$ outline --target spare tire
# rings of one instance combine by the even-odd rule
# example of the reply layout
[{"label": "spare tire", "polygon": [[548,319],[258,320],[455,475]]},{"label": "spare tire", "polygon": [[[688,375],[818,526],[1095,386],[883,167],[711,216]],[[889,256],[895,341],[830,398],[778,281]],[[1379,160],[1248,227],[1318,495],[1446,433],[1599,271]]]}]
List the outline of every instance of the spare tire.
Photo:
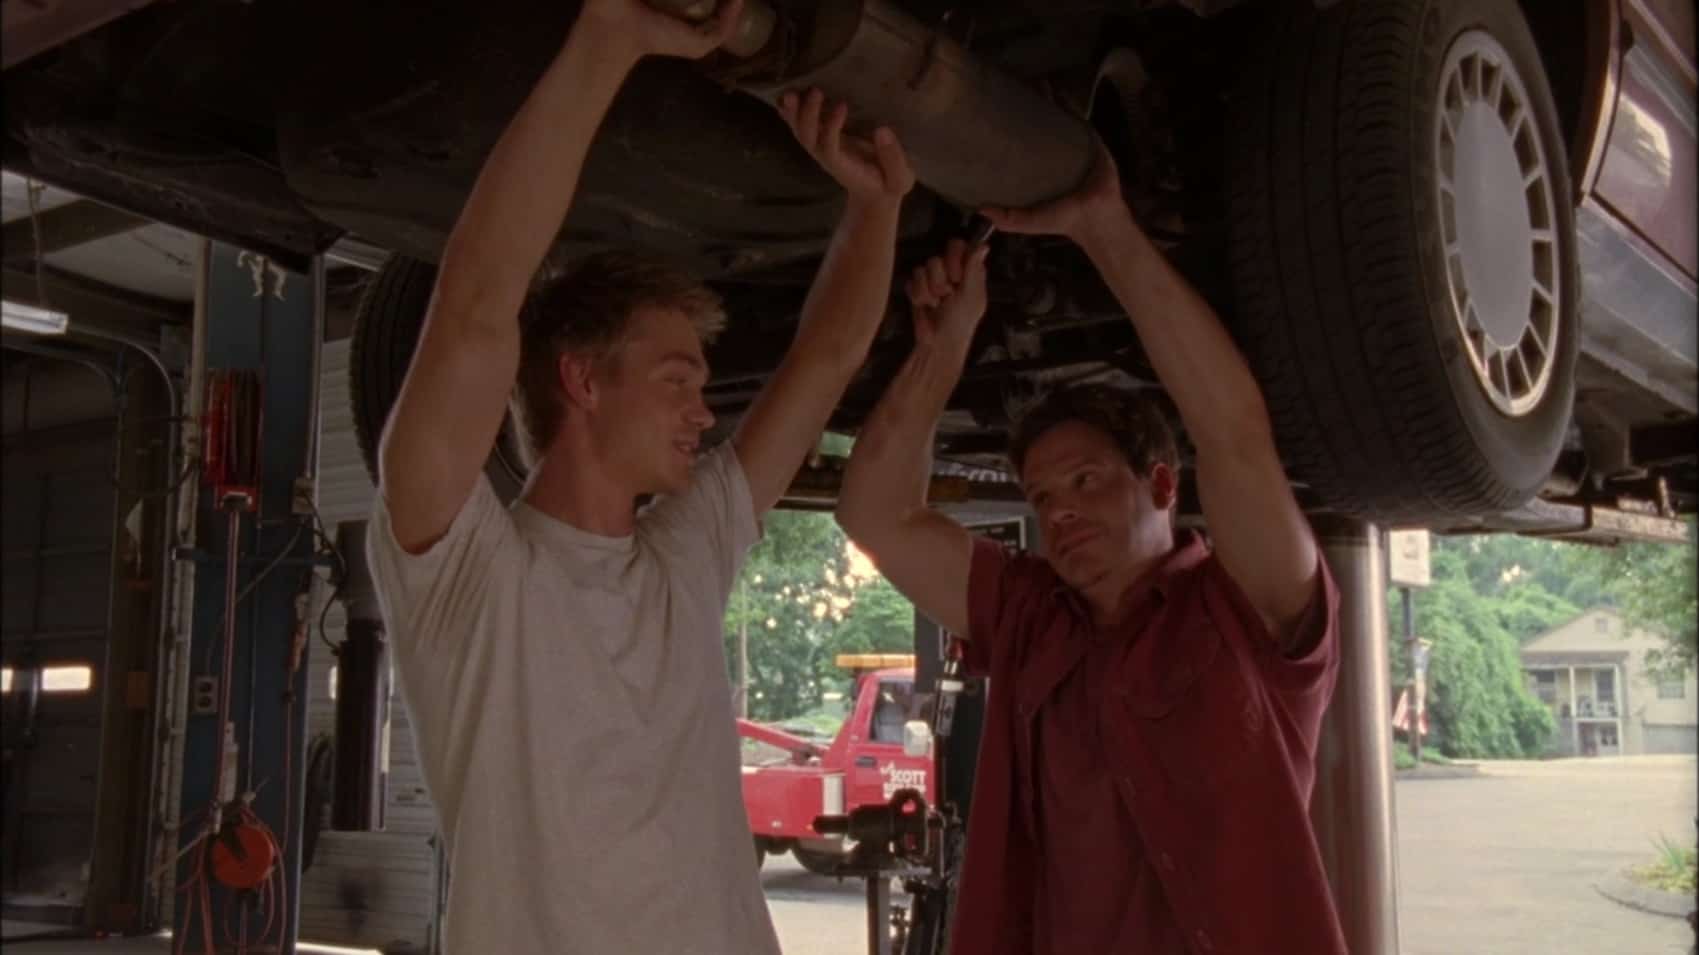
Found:
[{"label": "spare tire", "polygon": [[799,845],[792,848],[792,854],[805,870],[811,873],[824,876],[841,877],[847,862],[847,856],[837,853],[819,850],[810,850]]},{"label": "spare tire", "polygon": [[1282,450],[1295,479],[1311,487],[1326,507],[1384,523],[1412,524],[1511,510],[1532,498],[1547,480],[1567,434],[1573,402],[1580,288],[1570,180],[1559,119],[1531,34],[1514,0],[1358,0],[1316,10],[1310,0],[1279,4],[1235,95],[1229,118],[1230,243],[1236,303],[1233,330],[1262,385]]},{"label": "spare tire", "polygon": [[324,818],[329,809],[334,781],[334,738],[329,732],[316,735],[308,749],[304,797],[303,796],[301,867],[303,873],[311,869],[316,857],[316,848],[323,828]]},{"label": "spare tire", "polygon": [[[349,385],[357,444],[374,486],[379,481],[378,448],[385,423],[397,397],[415,350],[434,286],[437,268],[428,263],[400,256],[391,256],[366,288],[357,309],[349,359]],[[511,414],[505,420],[484,470],[501,501],[510,502],[519,495],[529,472],[529,462]]]}]

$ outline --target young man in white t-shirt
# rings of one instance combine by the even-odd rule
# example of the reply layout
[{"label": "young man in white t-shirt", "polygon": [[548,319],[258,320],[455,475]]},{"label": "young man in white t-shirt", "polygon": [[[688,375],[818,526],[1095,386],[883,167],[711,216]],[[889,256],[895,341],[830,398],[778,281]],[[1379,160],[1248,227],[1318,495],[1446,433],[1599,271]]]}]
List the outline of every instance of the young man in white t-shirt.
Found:
[{"label": "young man in white t-shirt", "polygon": [[[701,434],[714,421],[701,394],[707,375],[702,334],[722,321],[715,296],[689,277],[636,255],[593,256],[527,304],[527,286],[568,211],[590,139],[633,64],[648,54],[702,57],[728,36],[737,5],[725,4],[714,24],[696,29],[633,0],[587,0],[563,48],[493,149],[448,241],[419,347],[382,441],[380,494],[367,544],[421,758],[453,864],[444,938],[450,955],[501,953],[777,953],[741,800],[738,746],[722,647],[723,610],[740,562],[759,535],[757,521],[787,487],[870,345],[887,303],[900,201],[915,181],[900,147],[886,131],[861,144],[843,135],[844,109],[825,107],[817,93],[786,97],[780,109],[802,143],[848,192],[847,208],[810,295],[792,348],[728,441],[695,461]],[[519,503],[504,508],[481,473],[514,387],[539,462]]]}]

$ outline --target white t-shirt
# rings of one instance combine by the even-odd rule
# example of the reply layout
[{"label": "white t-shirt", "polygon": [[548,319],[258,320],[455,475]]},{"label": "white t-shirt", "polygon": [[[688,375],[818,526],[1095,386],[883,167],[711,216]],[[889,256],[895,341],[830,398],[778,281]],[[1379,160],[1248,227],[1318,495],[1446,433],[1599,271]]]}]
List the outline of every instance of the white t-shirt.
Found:
[{"label": "white t-shirt", "polygon": [[422,556],[408,555],[396,542],[380,494],[368,536],[368,551],[420,757],[453,866],[444,934],[448,955],[524,953],[761,955],[778,952],[741,796],[738,744],[722,642],[722,618],[738,568],[759,534],[744,474],[729,443],[699,460],[688,491],[658,501],[640,516],[634,535],[614,539],[583,532],[519,502],[506,510],[483,477],[444,537]]}]

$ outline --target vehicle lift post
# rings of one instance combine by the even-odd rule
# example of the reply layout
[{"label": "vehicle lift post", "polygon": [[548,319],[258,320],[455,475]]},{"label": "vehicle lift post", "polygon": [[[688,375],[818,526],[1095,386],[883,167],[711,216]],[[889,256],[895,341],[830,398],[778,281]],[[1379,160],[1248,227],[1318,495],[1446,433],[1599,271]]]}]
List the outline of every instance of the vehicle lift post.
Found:
[{"label": "vehicle lift post", "polygon": [[1338,587],[1340,660],[1333,700],[1323,721],[1316,760],[1316,784],[1311,803],[1311,817],[1349,950],[1356,955],[1396,955],[1398,949],[1395,827],[1390,699],[1389,642],[1386,608],[1387,566],[1383,530],[1369,523],[1328,516],[1314,519],[1315,533]]},{"label": "vehicle lift post", "polygon": [[[300,902],[300,858],[306,761],[309,641],[303,642],[301,595],[306,574],[314,565],[314,534],[297,493],[315,473],[318,353],[322,331],[322,265],[314,264],[310,273],[291,272],[265,258],[213,241],[207,266],[205,360],[208,372],[257,372],[259,381],[258,464],[253,511],[228,510],[203,483],[197,497],[197,539],[177,557],[198,564],[190,648],[192,693],[184,729],[177,861],[167,871],[164,892],[183,881],[206,846],[192,847],[220,782],[214,775],[225,733],[203,704],[202,696],[226,697],[237,752],[236,791],[254,794],[249,810],[278,836],[281,861],[269,878],[282,878],[280,910],[267,912],[218,886],[211,895],[218,917],[239,904],[246,939],[256,943],[271,918],[278,952],[295,952]],[[198,951],[204,926],[186,923],[187,895],[179,895],[173,907],[173,931]],[[227,627],[227,552],[233,552],[241,594]],[[214,685],[226,630],[235,633],[228,685]]]}]

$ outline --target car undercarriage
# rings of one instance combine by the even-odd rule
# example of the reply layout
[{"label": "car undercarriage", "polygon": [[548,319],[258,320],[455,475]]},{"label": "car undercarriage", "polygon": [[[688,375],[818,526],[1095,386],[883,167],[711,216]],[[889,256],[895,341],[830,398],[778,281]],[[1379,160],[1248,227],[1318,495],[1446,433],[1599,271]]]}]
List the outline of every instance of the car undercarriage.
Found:
[{"label": "car undercarriage", "polygon": [[[898,274],[972,227],[973,203],[1077,174],[1094,130],[1118,161],[1125,195],[1148,233],[1229,322],[1264,381],[1293,476],[1311,508],[1456,529],[1537,528],[1492,518],[1530,500],[1615,505],[1628,496],[1666,517],[1699,504],[1692,442],[1677,435],[1693,421],[1692,344],[1653,354],[1633,368],[1596,360],[1575,331],[1586,308],[1573,280],[1541,341],[1517,331],[1475,362],[1481,386],[1515,392],[1517,362],[1532,394],[1531,361],[1558,384],[1531,399],[1563,421],[1502,425],[1540,433],[1515,470],[1455,491],[1419,473],[1431,455],[1420,434],[1397,434],[1408,396],[1388,395],[1378,417],[1352,420],[1366,451],[1339,445],[1340,420],[1286,406],[1361,405],[1386,376],[1357,303],[1327,305],[1325,268],[1312,274],[1318,297],[1305,307],[1280,256],[1292,238],[1319,243],[1317,220],[1288,216],[1284,195],[1348,219],[1336,164],[1351,130],[1313,141],[1275,121],[1259,132],[1246,109],[1280,110],[1282,71],[1300,70],[1295,91],[1313,109],[1337,105],[1351,79],[1320,76],[1324,45],[1365,27],[1301,3],[1129,4],[996,2],[963,9],[937,2],[775,2],[773,37],[755,56],[643,62],[613,106],[588,159],[580,193],[550,260],[622,244],[662,252],[705,278],[725,297],[733,322],[712,350],[711,407],[732,423],[780,359],[840,207],[840,197],[762,98],[817,78],[852,86],[855,122],[906,115],[923,183],[903,209]],[[486,152],[572,23],[571,4],[317,3],[155,3],[8,68],[5,167],[108,203],[257,250],[292,268],[354,240],[426,267],[410,280],[423,284]],[[972,468],[998,468],[1010,418],[1046,386],[1103,378],[1160,390],[1128,322],[1080,252],[1060,240],[998,235],[991,260],[991,314],[939,433],[938,456]],[[1584,24],[1546,13],[1529,20],[1555,91],[1549,144],[1536,167],[1556,187],[1563,159],[1587,135],[1571,69],[1585,66]],[[897,292],[869,362],[844,399],[832,427],[853,433],[908,348],[908,318]],[[1449,430],[1474,429],[1473,444],[1431,464],[1436,476],[1495,453],[1465,407]],[[1317,262],[1388,233],[1346,223],[1310,255]],[[1328,341],[1336,383],[1316,390],[1314,368],[1268,384]],[[1310,323],[1276,354],[1262,344],[1279,322]],[[1692,278],[1678,269],[1666,302],[1691,302]],[[1564,272],[1576,250],[1565,238],[1548,268]],[[1451,385],[1434,407],[1468,404]],[[1442,302],[1447,293],[1429,288],[1406,300]],[[1448,353],[1415,374],[1437,380]],[[1445,328],[1420,348],[1445,350]]]}]

